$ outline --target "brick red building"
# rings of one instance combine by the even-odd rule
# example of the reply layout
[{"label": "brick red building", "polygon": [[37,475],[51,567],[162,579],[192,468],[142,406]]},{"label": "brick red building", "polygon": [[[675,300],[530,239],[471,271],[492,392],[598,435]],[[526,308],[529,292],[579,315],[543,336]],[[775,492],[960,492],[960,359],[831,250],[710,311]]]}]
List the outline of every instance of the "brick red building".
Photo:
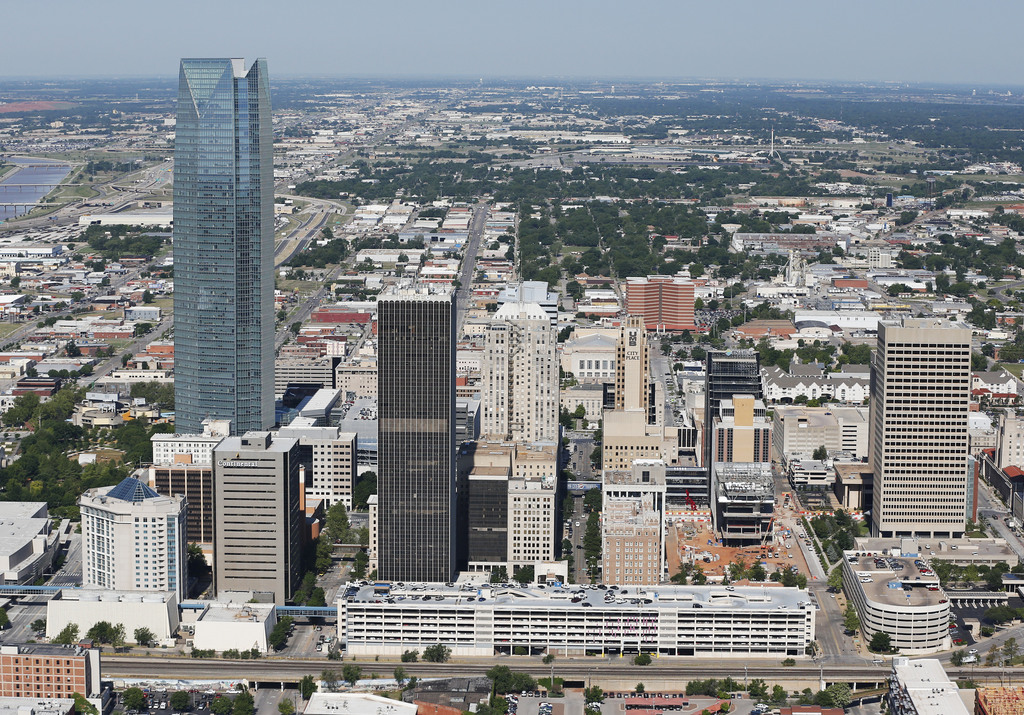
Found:
[{"label": "brick red building", "polygon": [[71,698],[76,691],[87,698],[100,692],[100,655],[98,651],[76,646],[67,647],[49,644],[0,645],[0,697],[53,698]]},{"label": "brick red building", "polygon": [[694,316],[695,294],[695,284],[687,279],[671,276],[648,276],[626,278],[626,310],[628,314],[643,317],[647,330],[668,331],[696,330]]}]

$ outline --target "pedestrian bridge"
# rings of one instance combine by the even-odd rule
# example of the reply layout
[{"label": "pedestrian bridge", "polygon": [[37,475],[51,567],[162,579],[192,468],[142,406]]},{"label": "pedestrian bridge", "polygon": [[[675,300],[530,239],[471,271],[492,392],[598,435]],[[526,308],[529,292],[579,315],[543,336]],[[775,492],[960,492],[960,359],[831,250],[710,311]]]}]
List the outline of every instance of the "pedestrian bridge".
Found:
[{"label": "pedestrian bridge", "polygon": [[37,595],[52,595],[63,590],[78,590],[78,587],[66,586],[36,586],[28,585],[8,584],[6,585],[0,585],[0,596],[7,596],[11,597]]},{"label": "pedestrian bridge", "polygon": [[[338,615],[337,608],[333,606],[295,606],[277,605],[275,609],[278,617],[286,616],[329,619],[336,620]],[[207,601],[184,600],[180,604],[180,608],[184,610],[203,611],[211,604]]]}]

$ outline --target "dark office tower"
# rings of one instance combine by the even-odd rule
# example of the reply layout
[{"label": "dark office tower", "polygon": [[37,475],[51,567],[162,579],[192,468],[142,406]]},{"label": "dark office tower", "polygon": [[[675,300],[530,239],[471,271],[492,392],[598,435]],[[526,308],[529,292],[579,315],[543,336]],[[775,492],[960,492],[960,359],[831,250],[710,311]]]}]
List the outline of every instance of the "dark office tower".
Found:
[{"label": "dark office tower", "polygon": [[752,395],[756,401],[764,398],[758,353],[752,350],[732,350],[730,351],[709,351],[706,360],[705,411],[704,417],[705,433],[703,448],[704,466],[710,471],[713,461],[711,451],[712,447],[713,421],[718,414],[723,399],[730,399],[736,394]]},{"label": "dark office tower", "polygon": [[274,424],[273,367],[273,156],[270,100],[266,61],[258,58],[247,71],[241,59],[183,59],[180,67],[174,162],[175,386],[176,424],[178,433],[199,433],[206,418],[230,420],[233,435],[267,428]]},{"label": "dark office tower", "polygon": [[450,293],[430,293],[424,288],[402,288],[378,300],[378,458],[379,542],[378,575],[382,580],[441,582],[451,580],[455,570],[455,486],[454,419],[455,307]]}]

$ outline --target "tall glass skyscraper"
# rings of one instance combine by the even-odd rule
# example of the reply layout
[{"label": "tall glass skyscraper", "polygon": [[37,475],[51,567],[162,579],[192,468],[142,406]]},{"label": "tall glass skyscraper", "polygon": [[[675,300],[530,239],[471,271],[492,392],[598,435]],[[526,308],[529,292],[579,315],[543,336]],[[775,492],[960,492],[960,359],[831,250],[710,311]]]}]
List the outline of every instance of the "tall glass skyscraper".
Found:
[{"label": "tall glass skyscraper", "polygon": [[273,367],[273,142],[267,62],[259,58],[246,70],[241,59],[183,59],[180,66],[174,165],[174,289],[176,429],[182,433],[200,433],[205,418],[230,420],[233,434],[266,429],[274,424]]},{"label": "tall glass skyscraper", "polygon": [[426,287],[417,291],[411,288],[378,297],[378,462],[379,466],[378,575],[382,580],[447,582],[455,573],[455,455],[454,432],[455,302],[450,294],[428,293]]}]

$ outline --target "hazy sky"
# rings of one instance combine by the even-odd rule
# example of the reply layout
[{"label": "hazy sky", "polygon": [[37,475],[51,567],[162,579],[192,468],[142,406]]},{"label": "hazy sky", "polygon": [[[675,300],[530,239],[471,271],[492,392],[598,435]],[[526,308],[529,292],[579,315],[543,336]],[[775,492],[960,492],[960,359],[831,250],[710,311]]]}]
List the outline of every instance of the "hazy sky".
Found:
[{"label": "hazy sky", "polygon": [[241,1],[233,0],[131,0],[8,0],[0,4],[0,18],[5,29],[0,46],[0,78],[83,76],[176,76],[178,59],[184,56],[267,56],[272,76],[327,75],[346,77],[627,77],[878,80],[971,84],[1024,85],[1024,45],[1017,36],[1024,20],[1024,3],[1019,0],[860,0],[852,3],[835,0],[509,0],[379,0],[372,2],[344,0]]}]

